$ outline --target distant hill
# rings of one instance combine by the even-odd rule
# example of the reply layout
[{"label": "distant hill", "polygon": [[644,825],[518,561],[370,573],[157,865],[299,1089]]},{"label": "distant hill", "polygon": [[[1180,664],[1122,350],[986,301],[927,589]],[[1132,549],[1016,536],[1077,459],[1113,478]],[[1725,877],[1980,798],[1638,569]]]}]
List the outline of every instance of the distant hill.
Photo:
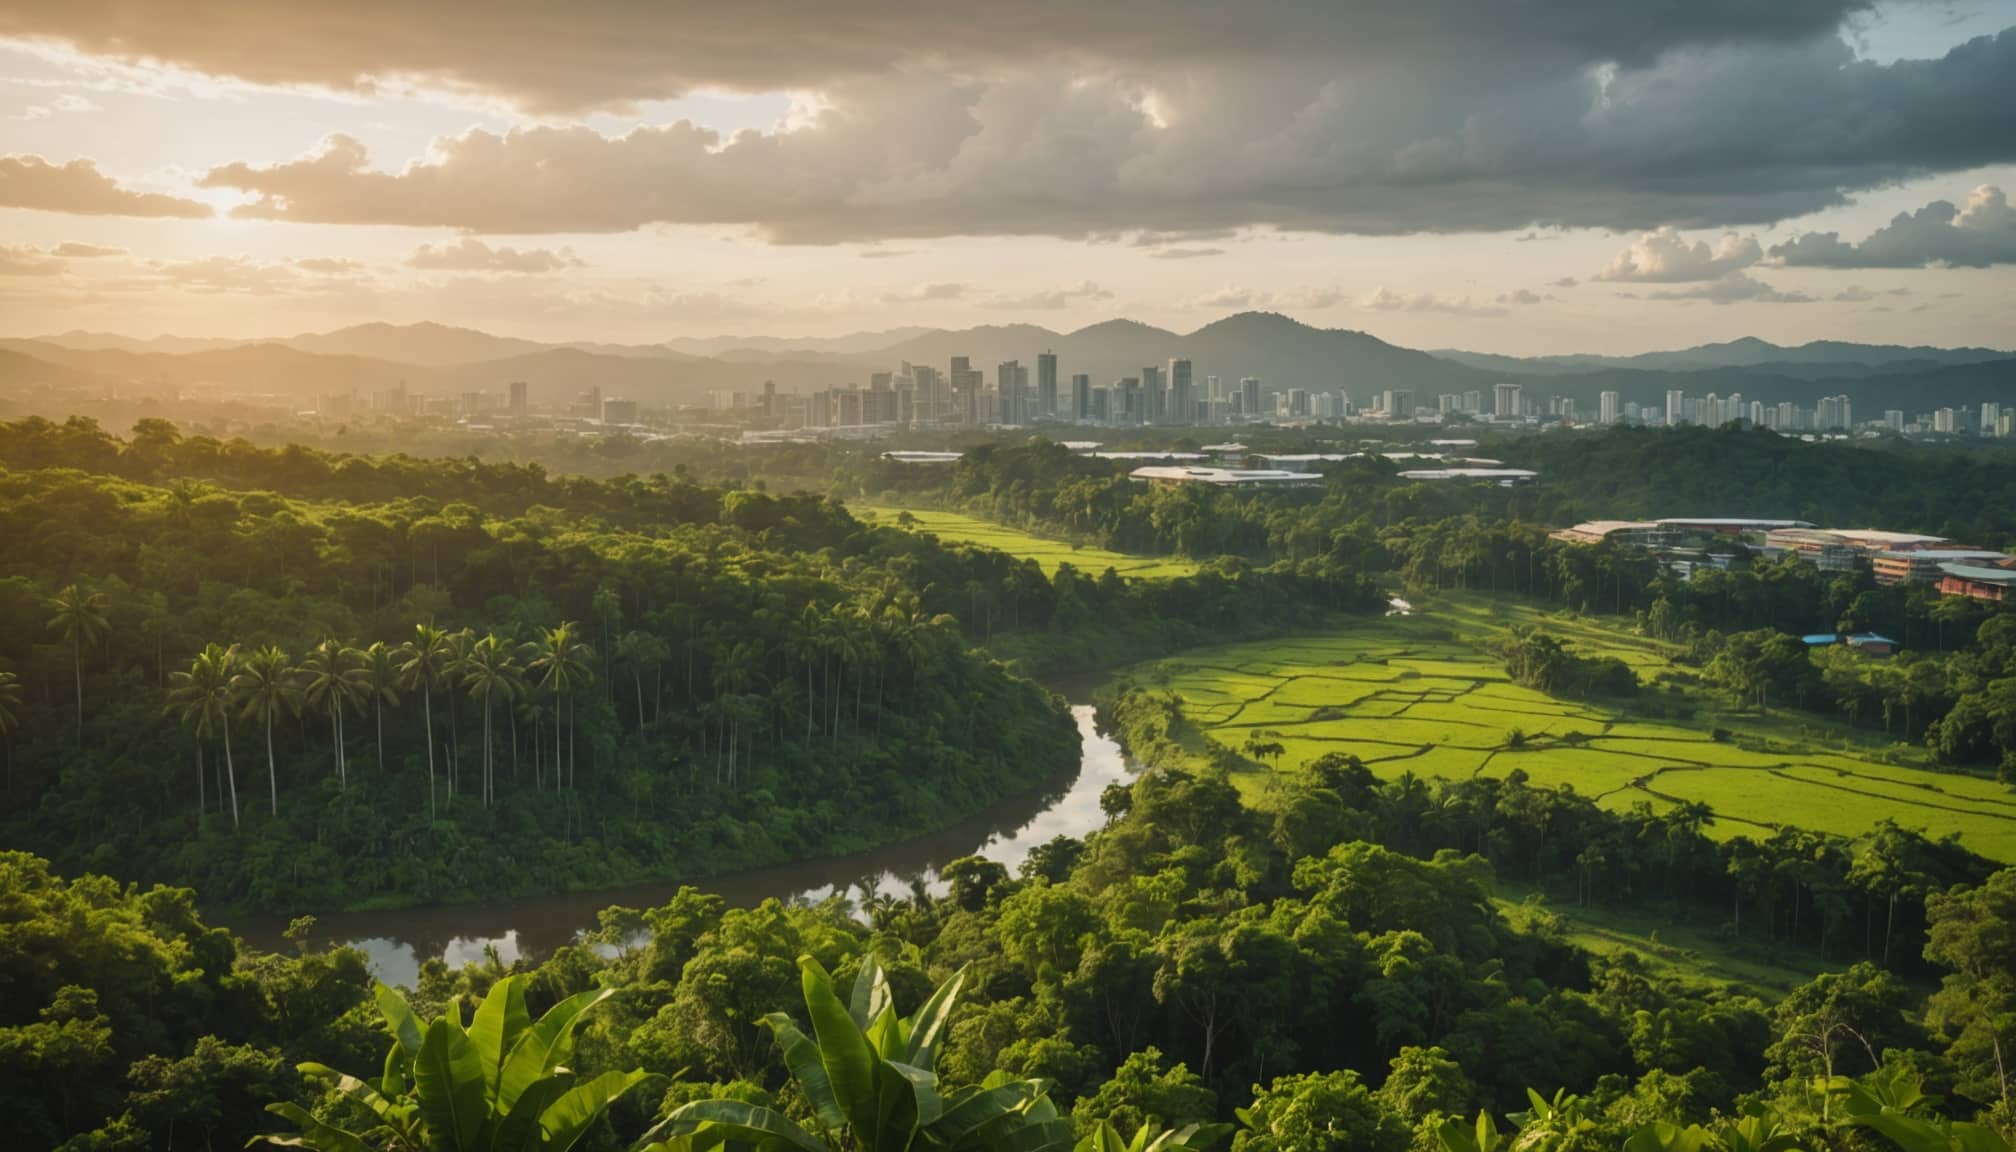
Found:
[{"label": "distant hill", "polygon": [[825,356],[842,356],[883,350],[935,330],[918,326],[906,326],[882,331],[854,333],[837,337],[792,337],[722,336],[699,338],[677,338],[664,342],[665,347],[694,356],[750,360],[762,355],[780,359],[807,359]]},{"label": "distant hill", "polygon": [[371,323],[319,334],[304,334],[275,342],[303,352],[325,355],[356,356],[422,366],[441,366],[495,360],[542,351],[550,346],[530,340],[496,336],[476,330],[425,323],[402,325]]},{"label": "distant hill", "polygon": [[2007,359],[2016,353],[1985,348],[1942,348],[1927,346],[1875,345],[1836,341],[1817,341],[1795,346],[1782,346],[1750,336],[1732,341],[1621,357],[1580,354],[1523,358],[1450,349],[1434,350],[1431,355],[1488,371],[1526,375],[1554,375],[1613,369],[1635,369],[1657,371],[1694,371],[1717,368],[1768,368],[1777,373],[1811,379],[1841,376],[1868,376],[1888,370],[1924,370]]}]

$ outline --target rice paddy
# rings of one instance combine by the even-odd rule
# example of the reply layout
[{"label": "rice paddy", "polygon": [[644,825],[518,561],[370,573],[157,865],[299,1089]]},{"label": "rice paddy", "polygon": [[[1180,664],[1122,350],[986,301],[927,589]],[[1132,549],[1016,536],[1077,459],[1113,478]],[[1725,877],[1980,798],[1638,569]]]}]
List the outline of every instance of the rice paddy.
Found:
[{"label": "rice paddy", "polygon": [[865,522],[903,527],[934,536],[947,545],[965,544],[996,549],[1015,556],[1035,560],[1049,576],[1061,565],[1068,563],[1083,574],[1096,578],[1110,567],[1123,578],[1156,579],[1192,575],[1198,570],[1195,563],[1178,558],[1126,554],[1047,537],[979,518],[950,512],[877,505],[849,504],[849,511]]},{"label": "rice paddy", "polygon": [[1572,789],[1613,810],[1701,801],[1714,811],[1713,835],[1761,835],[1785,825],[1857,837],[1885,818],[1936,836],[1955,832],[1970,849],[1999,861],[2016,862],[2016,794],[1987,779],[1928,770],[1917,753],[1888,750],[1876,739],[1800,713],[1724,711],[1701,693],[1648,690],[1621,706],[1556,699],[1512,682],[1490,650],[1511,625],[1537,622],[1581,652],[1623,658],[1646,682],[1672,666],[1658,644],[1595,620],[1541,616],[1525,604],[1457,596],[1435,604],[1431,614],[1373,620],[1333,633],[1199,650],[1135,668],[1134,682],[1174,693],[1205,738],[1253,760],[1255,745],[1279,745],[1279,758],[1234,778],[1250,801],[1264,806],[1273,772],[1290,772],[1328,753],[1354,754],[1380,775],[1449,778],[1524,773],[1535,784]]}]

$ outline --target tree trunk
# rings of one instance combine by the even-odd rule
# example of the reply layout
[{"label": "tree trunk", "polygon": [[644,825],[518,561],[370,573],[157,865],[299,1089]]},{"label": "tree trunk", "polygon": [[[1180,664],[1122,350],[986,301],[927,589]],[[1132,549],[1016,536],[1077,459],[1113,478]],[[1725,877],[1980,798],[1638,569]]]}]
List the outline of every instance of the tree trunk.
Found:
[{"label": "tree trunk", "polygon": [[73,652],[75,677],[76,711],[76,726],[77,746],[81,749],[84,701],[81,666],[81,632],[73,640]]},{"label": "tree trunk", "polygon": [[238,830],[240,822],[239,807],[235,787],[235,768],[232,761],[230,734],[228,717],[223,727],[226,776],[233,820],[234,831]]},{"label": "tree trunk", "polygon": [[338,777],[340,783],[342,774],[341,757],[341,739],[337,709],[332,707],[331,713],[332,749],[332,765]]},{"label": "tree trunk", "polygon": [[272,816],[277,817],[277,771],[272,742],[272,717],[270,712],[266,715],[265,730],[265,738],[269,767],[269,786]]},{"label": "tree trunk", "polygon": [[429,803],[430,823],[436,819],[436,785],[435,752],[431,714],[431,683],[423,687],[423,702],[428,764]]}]

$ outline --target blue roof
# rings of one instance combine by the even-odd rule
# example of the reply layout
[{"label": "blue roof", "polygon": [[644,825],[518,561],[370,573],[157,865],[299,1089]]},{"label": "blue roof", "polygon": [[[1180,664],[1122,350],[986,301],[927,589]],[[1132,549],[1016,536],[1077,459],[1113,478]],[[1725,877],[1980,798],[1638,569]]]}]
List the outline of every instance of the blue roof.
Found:
[{"label": "blue roof", "polygon": [[1873,633],[1864,633],[1848,636],[1848,642],[1852,645],[1879,644],[1895,647],[1899,646],[1898,642],[1882,635]]},{"label": "blue roof", "polygon": [[1808,645],[1817,646],[1831,645],[1839,641],[1839,637],[1833,633],[1824,633],[1820,634],[1810,634],[1803,637],[1803,641]]}]

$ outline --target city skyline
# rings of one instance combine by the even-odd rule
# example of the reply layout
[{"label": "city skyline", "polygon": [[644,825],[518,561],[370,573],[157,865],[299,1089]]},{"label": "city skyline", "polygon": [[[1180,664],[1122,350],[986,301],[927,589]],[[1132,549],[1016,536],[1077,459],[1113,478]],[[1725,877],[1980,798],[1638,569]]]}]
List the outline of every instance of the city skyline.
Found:
[{"label": "city skyline", "polygon": [[29,3],[0,18],[0,293],[9,337],[77,329],[240,338],[283,336],[371,321],[458,324],[531,339],[642,342],[723,334],[824,337],[891,327],[1035,323],[1066,330],[1121,316],[1180,330],[1250,307],[1409,345],[1510,353],[1625,353],[1754,335],[1786,344],[1826,338],[1917,344],[2005,344],[2016,282],[2016,0],[1952,5],[1821,0],[1781,12],[1712,4],[1682,21],[1562,0],[1516,17],[1456,0],[1405,13],[1295,2],[1235,15],[1130,1],[1095,17],[1068,5],[912,13],[868,4],[841,21],[794,19],[788,0],[742,23],[602,1],[563,16],[541,7],[364,6],[328,21],[294,8],[200,0],[165,17]]}]

